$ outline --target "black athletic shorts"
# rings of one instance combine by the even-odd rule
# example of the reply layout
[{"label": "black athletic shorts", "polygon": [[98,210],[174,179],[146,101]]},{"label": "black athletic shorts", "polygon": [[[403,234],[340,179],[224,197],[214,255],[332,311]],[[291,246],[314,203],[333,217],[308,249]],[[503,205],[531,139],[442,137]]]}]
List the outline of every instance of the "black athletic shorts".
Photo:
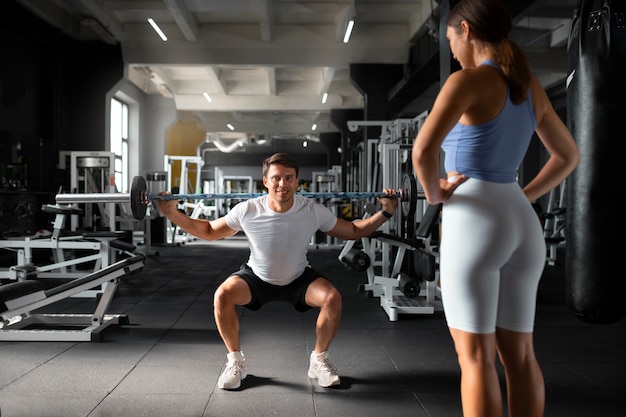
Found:
[{"label": "black athletic shorts", "polygon": [[289,284],[284,286],[273,285],[264,281],[254,274],[252,270],[247,264],[243,264],[240,270],[233,274],[242,278],[248,285],[250,289],[252,297],[251,302],[243,307],[257,311],[265,304],[272,301],[284,301],[293,305],[297,311],[302,312],[309,310],[312,306],[307,305],[305,301],[305,297],[308,286],[316,279],[322,277],[320,273],[309,267],[305,269],[302,275]]}]

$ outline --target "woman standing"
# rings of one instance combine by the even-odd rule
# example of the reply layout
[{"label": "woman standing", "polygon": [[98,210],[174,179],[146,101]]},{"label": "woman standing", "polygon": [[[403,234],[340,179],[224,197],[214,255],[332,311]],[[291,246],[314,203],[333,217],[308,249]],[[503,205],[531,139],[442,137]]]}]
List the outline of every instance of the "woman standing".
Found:
[{"label": "woman standing", "polygon": [[[464,417],[503,416],[502,399],[496,367],[496,353],[505,369],[509,417],[534,417],[543,415],[545,399],[543,375],[534,353],[533,334],[537,288],[545,265],[546,251],[542,228],[531,203],[562,182],[577,166],[579,159],[578,149],[568,129],[555,112],[544,89],[531,73],[525,55],[508,37],[512,24],[510,12],[500,0],[461,0],[450,12],[447,23],[447,35],[453,55],[462,69],[450,75],[443,86],[426,121],[415,139],[412,154],[413,167],[430,204],[443,203],[440,269],[442,297],[447,322],[456,350],[461,370],[461,395]],[[534,178],[522,189],[517,181],[517,172],[535,132],[551,156]],[[441,148],[445,151],[444,166],[448,178],[440,178],[439,158]]]}]

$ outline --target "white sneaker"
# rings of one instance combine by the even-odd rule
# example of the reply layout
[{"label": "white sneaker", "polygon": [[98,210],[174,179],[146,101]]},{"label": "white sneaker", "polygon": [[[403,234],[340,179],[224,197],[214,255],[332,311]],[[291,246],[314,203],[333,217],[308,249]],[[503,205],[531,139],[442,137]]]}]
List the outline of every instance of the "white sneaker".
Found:
[{"label": "white sneaker", "polygon": [[227,354],[227,363],[225,368],[218,381],[218,387],[222,389],[238,389],[241,385],[241,381],[247,377],[245,358],[242,352],[231,352]]},{"label": "white sneaker", "polygon": [[340,384],[340,379],[337,373],[337,369],[332,365],[328,359],[329,353],[325,352],[318,354],[313,351],[310,358],[310,366],[308,372],[308,376],[311,378],[318,379],[318,384],[322,387],[328,387]]}]

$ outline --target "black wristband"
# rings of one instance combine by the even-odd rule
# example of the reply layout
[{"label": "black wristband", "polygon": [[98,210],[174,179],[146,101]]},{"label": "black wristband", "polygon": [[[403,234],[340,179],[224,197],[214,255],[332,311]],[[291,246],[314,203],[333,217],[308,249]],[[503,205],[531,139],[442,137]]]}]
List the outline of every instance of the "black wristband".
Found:
[{"label": "black wristband", "polygon": [[381,208],[380,212],[385,218],[389,219],[394,215],[392,214],[391,214],[382,209]]}]

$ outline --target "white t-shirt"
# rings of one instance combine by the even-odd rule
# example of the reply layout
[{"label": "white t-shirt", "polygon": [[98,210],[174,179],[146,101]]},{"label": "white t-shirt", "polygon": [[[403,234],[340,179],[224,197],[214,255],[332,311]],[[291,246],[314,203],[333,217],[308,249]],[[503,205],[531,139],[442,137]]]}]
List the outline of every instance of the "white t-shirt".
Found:
[{"label": "white t-shirt", "polygon": [[225,219],[227,225],[234,230],[243,231],[249,240],[250,254],[248,264],[256,275],[268,283],[275,285],[287,285],[300,276],[309,264],[307,257],[308,248],[312,236],[319,230],[326,233],[336,225],[337,218],[329,209],[312,199],[294,194],[294,203],[290,210],[284,213],[278,213],[270,209],[268,202],[269,196],[264,196],[244,201],[238,204],[226,214]]}]

